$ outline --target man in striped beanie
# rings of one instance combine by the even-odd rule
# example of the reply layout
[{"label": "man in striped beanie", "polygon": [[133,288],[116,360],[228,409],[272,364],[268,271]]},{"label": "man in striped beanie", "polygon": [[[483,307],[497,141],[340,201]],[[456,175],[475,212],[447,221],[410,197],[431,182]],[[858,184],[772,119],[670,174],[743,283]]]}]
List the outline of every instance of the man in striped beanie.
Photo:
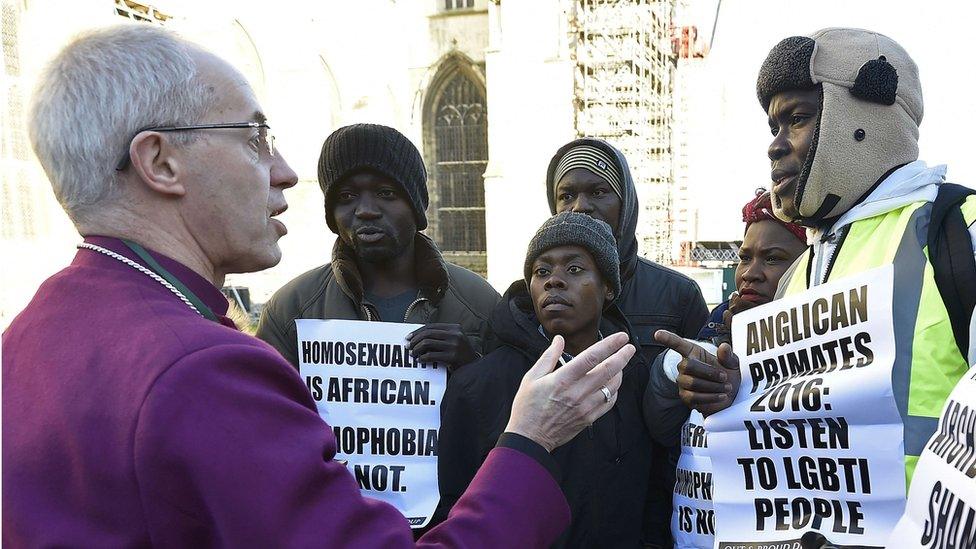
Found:
[{"label": "man in striped beanie", "polygon": [[[648,363],[652,363],[662,348],[652,337],[656,330],[664,329],[692,338],[706,322],[708,311],[700,290],[696,283],[686,276],[639,256],[636,234],[639,208],[635,186],[627,161],[622,153],[604,140],[581,137],[560,148],[550,162],[547,173],[546,188],[550,209],[553,214],[568,211],[583,213],[606,222],[612,229],[616,240],[620,264],[621,292],[615,302],[627,318],[641,347],[640,351]],[[674,484],[675,466],[681,448],[655,445],[653,484],[649,492],[644,541],[650,546],[670,547],[671,492]]]}]

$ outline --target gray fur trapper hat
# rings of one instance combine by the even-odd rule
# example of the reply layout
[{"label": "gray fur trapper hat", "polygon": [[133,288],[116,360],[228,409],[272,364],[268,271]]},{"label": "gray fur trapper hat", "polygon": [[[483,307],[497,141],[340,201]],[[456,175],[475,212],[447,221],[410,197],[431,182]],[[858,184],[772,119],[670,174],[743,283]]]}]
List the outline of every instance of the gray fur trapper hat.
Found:
[{"label": "gray fur trapper hat", "polygon": [[[872,31],[849,28],[828,28],[817,31],[808,37],[796,36],[784,39],[771,50],[760,70],[757,81],[757,97],[766,112],[774,95],[788,90],[821,88],[821,107],[815,133],[806,161],[798,178],[794,200],[800,219],[794,220],[809,225],[841,215],[859,201],[891,169],[918,159],[918,129],[923,117],[922,91],[917,66],[905,50],[891,38]],[[779,205],[774,200],[774,208],[780,216]]]},{"label": "gray fur trapper hat", "polygon": [[[621,294],[621,286],[619,260],[616,241],[609,225],[603,221],[591,217],[585,214],[566,211],[553,216],[543,223],[529,243],[524,265],[524,278],[527,286],[531,285],[532,267],[535,260],[545,251],[562,246],[580,246],[589,252],[602,276],[615,298]],[[607,300],[607,305],[613,300]]]}]

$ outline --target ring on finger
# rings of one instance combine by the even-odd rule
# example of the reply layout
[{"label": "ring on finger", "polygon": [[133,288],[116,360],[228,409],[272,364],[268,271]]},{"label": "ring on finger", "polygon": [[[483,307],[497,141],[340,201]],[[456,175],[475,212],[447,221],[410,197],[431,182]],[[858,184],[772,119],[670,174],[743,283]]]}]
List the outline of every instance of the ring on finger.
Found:
[{"label": "ring on finger", "polygon": [[608,387],[604,385],[600,387],[600,390],[603,395],[605,399],[606,404],[607,403],[611,402],[612,398],[612,393]]}]

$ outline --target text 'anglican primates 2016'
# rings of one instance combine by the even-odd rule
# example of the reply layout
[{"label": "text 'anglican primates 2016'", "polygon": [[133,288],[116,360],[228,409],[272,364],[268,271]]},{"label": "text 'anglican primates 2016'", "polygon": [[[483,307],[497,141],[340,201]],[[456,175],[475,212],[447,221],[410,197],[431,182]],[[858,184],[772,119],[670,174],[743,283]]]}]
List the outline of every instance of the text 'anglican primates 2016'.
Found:
[{"label": "text 'anglican primates 2016'", "polygon": [[733,346],[739,357],[742,383],[733,406],[707,418],[708,454],[713,466],[713,498],[719,547],[794,546],[806,531],[817,530],[839,545],[883,546],[905,503],[903,431],[900,415],[891,397],[894,344],[892,313],[893,282],[890,266],[824,284],[737,315],[733,322]]}]

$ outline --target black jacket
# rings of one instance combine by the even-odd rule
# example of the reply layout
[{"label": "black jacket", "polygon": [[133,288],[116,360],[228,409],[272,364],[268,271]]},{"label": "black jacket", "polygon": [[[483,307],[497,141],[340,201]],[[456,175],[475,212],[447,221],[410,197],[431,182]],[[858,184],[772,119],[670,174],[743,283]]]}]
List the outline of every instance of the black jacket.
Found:
[{"label": "black jacket", "polygon": [[[603,150],[614,159],[623,179],[622,204],[616,237],[621,265],[622,292],[615,303],[627,318],[647,364],[652,364],[664,348],[652,338],[656,330],[665,329],[684,337],[693,338],[707,321],[708,310],[698,285],[687,276],[638,256],[638,245],[636,234],[639,208],[636,191],[626,158],[615,147],[600,139],[582,138],[571,142],[559,149],[550,163],[546,180],[548,200],[552,214],[556,213],[553,176],[559,161],[566,152],[577,145],[586,144]],[[680,455],[680,446],[666,447],[654,442],[655,468],[654,483],[647,502],[650,517],[645,539],[648,543],[669,548],[672,543],[670,533],[671,505],[677,460]]]},{"label": "black jacket", "polygon": [[[640,545],[644,516],[644,507],[651,467],[650,438],[642,418],[641,399],[647,385],[648,369],[639,354],[625,368],[618,399],[613,409],[571,441],[552,452],[561,470],[561,485],[572,509],[573,523],[556,545],[569,547],[636,547]],[[508,423],[513,399],[524,375],[550,343],[541,332],[531,306],[524,281],[512,284],[492,313],[490,325],[501,346],[485,357],[456,371],[449,382],[442,406],[438,473],[442,499],[434,520],[442,520],[463,492]],[[604,313],[601,331],[607,334],[627,329],[626,319],[612,304]]]}]

